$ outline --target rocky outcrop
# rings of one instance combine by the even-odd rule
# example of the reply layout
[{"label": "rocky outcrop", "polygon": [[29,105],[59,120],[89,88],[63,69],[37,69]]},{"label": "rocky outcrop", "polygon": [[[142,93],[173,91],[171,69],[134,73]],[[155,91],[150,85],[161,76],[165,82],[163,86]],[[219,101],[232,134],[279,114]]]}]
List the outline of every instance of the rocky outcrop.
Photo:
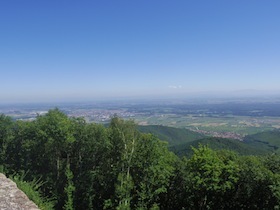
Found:
[{"label": "rocky outcrop", "polygon": [[18,189],[15,183],[2,174],[0,174],[0,209],[3,210],[39,210],[39,208],[31,201],[28,198],[22,191]]}]

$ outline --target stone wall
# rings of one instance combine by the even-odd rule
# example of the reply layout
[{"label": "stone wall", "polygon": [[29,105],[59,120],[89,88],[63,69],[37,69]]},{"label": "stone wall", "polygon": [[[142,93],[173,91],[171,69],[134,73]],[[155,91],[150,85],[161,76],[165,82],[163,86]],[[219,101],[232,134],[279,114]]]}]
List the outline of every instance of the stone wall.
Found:
[{"label": "stone wall", "polygon": [[15,183],[9,179],[3,174],[0,173],[0,210],[39,210],[39,208],[31,201],[28,198],[22,191],[18,189]]}]

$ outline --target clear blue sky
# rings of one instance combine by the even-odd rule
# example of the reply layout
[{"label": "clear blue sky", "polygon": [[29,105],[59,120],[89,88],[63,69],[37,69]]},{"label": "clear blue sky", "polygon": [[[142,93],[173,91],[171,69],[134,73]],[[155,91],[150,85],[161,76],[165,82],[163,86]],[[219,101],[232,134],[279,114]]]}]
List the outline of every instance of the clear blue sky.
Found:
[{"label": "clear blue sky", "polygon": [[206,92],[251,90],[270,91],[280,91],[280,0],[242,0],[222,1],[172,0],[85,0],[79,1],[63,0],[7,0],[0,3],[0,101],[15,101],[70,100],[91,99],[103,97],[112,97],[184,94]]}]

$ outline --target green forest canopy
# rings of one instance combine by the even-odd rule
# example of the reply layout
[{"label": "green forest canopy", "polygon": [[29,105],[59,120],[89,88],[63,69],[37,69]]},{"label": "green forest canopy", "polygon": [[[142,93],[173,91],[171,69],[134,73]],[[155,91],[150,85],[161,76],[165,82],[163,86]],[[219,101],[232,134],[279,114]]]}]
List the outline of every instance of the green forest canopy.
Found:
[{"label": "green forest canopy", "polygon": [[280,156],[275,154],[263,156],[241,156],[231,151],[225,150],[215,150],[200,144],[197,148],[193,148],[193,154],[189,157],[180,158],[168,149],[168,145],[153,135],[140,133],[133,121],[126,121],[117,117],[112,118],[109,128],[99,124],[87,123],[81,118],[70,118],[57,109],[53,109],[43,116],[39,116],[32,122],[12,121],[8,116],[0,115],[0,163],[1,171],[8,175],[24,174],[25,181],[30,182],[40,179],[44,184],[39,188],[42,196],[53,200],[55,209],[195,209],[279,209],[280,199]]}]

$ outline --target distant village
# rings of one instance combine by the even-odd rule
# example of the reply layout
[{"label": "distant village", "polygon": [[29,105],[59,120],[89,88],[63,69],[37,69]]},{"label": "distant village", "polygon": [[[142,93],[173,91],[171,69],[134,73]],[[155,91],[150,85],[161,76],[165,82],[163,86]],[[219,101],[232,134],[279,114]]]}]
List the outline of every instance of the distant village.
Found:
[{"label": "distant village", "polygon": [[197,129],[192,129],[188,128],[189,130],[199,133],[203,134],[207,136],[223,138],[234,139],[241,141],[243,141],[244,136],[240,134],[232,132],[220,132],[212,131],[208,131]]}]

